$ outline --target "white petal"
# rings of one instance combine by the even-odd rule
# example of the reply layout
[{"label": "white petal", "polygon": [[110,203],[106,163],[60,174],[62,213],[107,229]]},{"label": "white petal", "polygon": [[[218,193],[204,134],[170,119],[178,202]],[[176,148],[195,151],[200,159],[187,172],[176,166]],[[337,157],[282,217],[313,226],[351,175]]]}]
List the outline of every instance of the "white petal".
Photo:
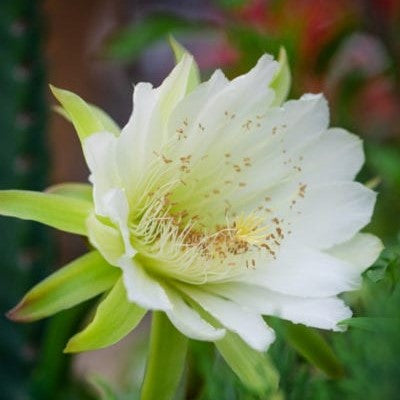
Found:
[{"label": "white petal", "polygon": [[100,215],[104,215],[104,209],[103,198],[106,192],[111,188],[119,185],[119,179],[117,171],[117,167],[115,161],[115,154],[116,144],[118,139],[112,134],[108,132],[101,132],[89,136],[83,143],[83,149],[86,160],[91,173],[90,179],[93,184],[93,192],[96,214]]},{"label": "white petal", "polygon": [[[226,144],[232,143],[232,138],[236,135],[244,134],[245,130],[242,126],[250,117],[254,119],[257,113],[265,111],[274,99],[274,92],[268,88],[268,84],[272,78],[279,64],[267,56],[263,56],[252,70],[228,83],[223,79],[223,75],[219,73],[212,78],[209,86],[212,90],[207,101],[199,102],[197,108],[193,107],[188,108],[184,105],[186,101],[177,106],[174,117],[175,125],[170,126],[171,134],[176,136],[176,130],[182,127],[183,121],[187,120],[187,125],[184,130],[187,139],[179,141],[174,151],[177,155],[190,154],[196,159],[200,159],[216,148],[225,148]],[[204,93],[204,89],[201,85],[187,97],[195,99],[198,91]],[[193,106],[197,102],[193,101]]]},{"label": "white petal", "polygon": [[193,58],[186,53],[170,74],[158,88],[153,88],[149,83],[139,83],[135,88],[133,102],[133,112],[129,121],[122,131],[118,143],[118,163],[121,176],[123,177],[125,186],[130,193],[134,189],[135,183],[143,174],[144,167],[149,167],[149,160],[154,157],[153,152],[159,149],[168,140],[166,127],[172,111],[180,100],[185,96],[191,68],[193,64]]},{"label": "white petal", "polygon": [[353,238],[346,242],[339,245],[335,246],[328,251],[330,254],[338,258],[349,262],[357,268],[360,274],[374,263],[379,256],[384,247],[379,238],[371,234],[365,233],[358,233]]},{"label": "white petal", "polygon": [[125,245],[120,232],[116,227],[105,224],[93,213],[87,218],[86,223],[88,231],[88,235],[90,242],[102,255],[111,265],[117,266],[117,261],[125,252]]},{"label": "white petal", "polygon": [[129,205],[125,194],[123,190],[119,188],[113,188],[108,191],[103,197],[104,215],[108,217],[119,229],[121,233],[125,248],[125,255],[128,257],[132,257],[136,254],[136,250],[132,246],[130,240],[130,233],[128,225],[129,213]]},{"label": "white petal", "polygon": [[246,282],[265,287],[274,291],[290,295],[304,297],[324,297],[333,296],[342,292],[359,288],[361,281],[359,269],[348,262],[336,258],[331,255],[310,247],[306,247],[292,242],[288,242],[281,246],[277,259],[262,266],[262,260],[257,260],[255,270],[250,270],[236,280]]},{"label": "white petal", "polygon": [[302,214],[297,214],[292,221],[293,240],[297,240],[302,243],[322,249],[326,249],[334,245],[348,240],[354,236],[357,232],[370,222],[376,198],[376,193],[357,182],[344,182],[342,183],[328,184],[315,187],[311,187],[306,191],[304,200],[297,210]]},{"label": "white petal", "polygon": [[238,283],[227,283],[223,284],[208,285],[207,290],[225,297],[255,312],[265,315],[277,316],[295,323],[300,323],[305,325],[323,329],[341,330],[337,327],[337,323],[351,316],[351,311],[342,300],[335,297],[317,298],[304,298],[286,295],[257,286]]},{"label": "white petal", "polygon": [[303,153],[304,161],[302,165],[303,175],[303,180],[309,182],[328,182],[353,180],[360,169],[364,162],[364,154],[362,146],[362,142],[359,137],[339,128],[330,128],[320,138],[309,146]]},{"label": "white petal", "polygon": [[244,155],[251,159],[251,167],[243,169],[238,179],[246,184],[244,188],[233,192],[231,202],[238,208],[237,212],[243,212],[254,209],[263,204],[263,199],[267,196],[272,198],[271,206],[289,205],[288,196],[298,189],[298,182],[303,180],[299,171],[303,157],[303,153],[308,146],[316,141],[326,131],[329,120],[329,112],[325,98],[321,95],[307,95],[295,101],[288,101],[280,108],[271,109],[265,112],[262,119],[258,122],[260,126],[258,131],[248,136],[248,143],[244,143],[236,149],[237,155],[236,163],[240,164]]},{"label": "white petal", "polygon": [[166,312],[170,320],[175,326],[179,330],[184,334],[189,337],[196,340],[213,341],[221,339],[225,334],[225,329],[219,329],[215,328],[210,324],[201,318],[199,314],[194,309],[187,305],[180,295],[173,289],[169,288],[165,288],[170,301],[171,301],[173,308]]},{"label": "white petal", "polygon": [[118,261],[118,265],[123,271],[123,280],[127,293],[128,299],[132,302],[136,303],[145,308],[153,310],[164,310],[164,311],[172,309],[172,305],[167,296],[166,292],[158,282],[147,274],[147,273],[140,263],[134,258],[123,256]]},{"label": "white petal", "polygon": [[193,286],[178,284],[179,289],[198,303],[201,307],[224,325],[228,329],[236,333],[255,350],[264,351],[273,341],[275,337],[273,330],[267,326],[261,316],[245,310],[240,306],[232,302],[206,292]]},{"label": "white petal", "polygon": [[[231,175],[237,175],[232,166],[224,163],[224,154],[244,148],[249,137],[247,126],[249,119],[253,120],[252,126],[256,127],[256,116],[265,112],[273,100],[275,93],[267,86],[276,69],[278,64],[269,57],[265,56],[260,59],[256,67],[248,73],[228,83],[220,72],[215,73],[211,80],[205,84],[201,85],[178,105],[171,117],[170,136],[175,137],[176,143],[172,143],[164,153],[171,162],[169,166],[176,166],[174,179],[184,182],[179,189],[174,191],[175,201],[185,205],[185,209],[192,214],[200,214],[210,221],[201,220],[206,225],[215,221],[215,217],[223,219],[225,205],[220,195],[214,194],[223,187],[223,182],[231,179]],[[181,169],[181,161],[182,157],[190,157],[190,173]],[[240,154],[240,162],[243,162],[243,154]],[[206,217],[203,209],[209,209]],[[215,208],[215,202],[219,203],[220,207]],[[190,189],[185,185],[189,181]],[[190,206],[188,210],[186,204]]]}]

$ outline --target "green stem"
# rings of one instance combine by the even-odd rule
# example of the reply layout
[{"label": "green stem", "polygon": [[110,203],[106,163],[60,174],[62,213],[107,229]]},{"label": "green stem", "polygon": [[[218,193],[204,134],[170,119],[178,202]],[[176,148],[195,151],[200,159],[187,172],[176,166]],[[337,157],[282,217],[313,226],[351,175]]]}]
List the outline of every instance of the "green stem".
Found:
[{"label": "green stem", "polygon": [[184,367],[188,339],[178,331],[175,328],[170,322],[167,316],[162,312],[153,312],[149,356],[141,394],[141,400],[172,400],[179,384]]}]

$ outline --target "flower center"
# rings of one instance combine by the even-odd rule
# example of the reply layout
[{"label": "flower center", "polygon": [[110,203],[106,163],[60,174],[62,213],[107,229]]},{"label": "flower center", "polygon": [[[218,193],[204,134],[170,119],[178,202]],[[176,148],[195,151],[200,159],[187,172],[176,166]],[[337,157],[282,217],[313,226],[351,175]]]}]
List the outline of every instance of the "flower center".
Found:
[{"label": "flower center", "polygon": [[136,222],[132,222],[130,228],[134,245],[146,260],[146,264],[155,272],[194,284],[219,281],[230,278],[256,266],[257,252],[265,252],[274,258],[277,240],[271,230],[277,227],[268,228],[265,224],[265,219],[253,213],[236,217],[231,222],[228,214],[225,215],[226,222],[215,226],[203,225],[199,215],[192,215],[186,210],[177,212],[171,199],[171,193],[168,191],[161,196],[153,197],[152,201],[148,204],[145,211]]}]

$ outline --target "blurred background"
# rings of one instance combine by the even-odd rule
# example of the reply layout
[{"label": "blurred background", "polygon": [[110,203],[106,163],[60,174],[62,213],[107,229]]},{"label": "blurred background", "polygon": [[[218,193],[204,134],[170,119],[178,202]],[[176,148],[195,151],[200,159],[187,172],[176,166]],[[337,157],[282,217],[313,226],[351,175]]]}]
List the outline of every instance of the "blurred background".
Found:
[{"label": "blurred background", "polygon": [[[346,296],[358,316],[367,317],[343,334],[321,333],[336,355],[341,373],[334,374],[322,370],[310,351],[301,351],[291,344],[287,326],[277,321],[270,321],[279,332],[270,354],[280,378],[280,390],[273,399],[400,399],[400,285],[399,281],[400,175],[400,1],[394,0],[180,0],[0,0],[0,189],[14,188],[42,190],[51,184],[68,181],[86,181],[88,174],[77,138],[70,124],[53,112],[48,83],[73,91],[104,109],[122,126],[131,112],[132,84],[144,80],[158,85],[175,64],[166,38],[172,33],[196,58],[205,80],[215,68],[221,68],[231,78],[248,70],[265,51],[277,55],[281,45],[287,49],[293,80],[290,98],[297,98],[305,92],[323,92],[329,100],[332,125],[344,127],[364,138],[367,161],[358,179],[379,192],[375,215],[367,230],[381,237],[387,247],[379,260],[365,275],[363,290]],[[147,349],[148,321],[144,321],[135,333],[109,349],[71,357],[61,353],[66,341],[80,326],[93,303],[88,303],[39,323],[20,325],[7,321],[3,316],[33,284],[85,251],[87,244],[80,239],[33,223],[0,218],[0,400],[89,399],[136,399],[141,382]],[[202,400],[233,400],[270,399],[253,393],[244,387],[208,344],[192,343],[180,398]]]}]

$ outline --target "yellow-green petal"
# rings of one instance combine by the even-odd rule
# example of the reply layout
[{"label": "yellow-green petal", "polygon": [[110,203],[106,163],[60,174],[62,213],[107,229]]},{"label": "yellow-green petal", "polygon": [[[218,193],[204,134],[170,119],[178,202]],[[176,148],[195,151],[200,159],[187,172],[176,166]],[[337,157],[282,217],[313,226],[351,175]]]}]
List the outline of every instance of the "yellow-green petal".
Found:
[{"label": "yellow-green petal", "polygon": [[70,308],[107,290],[117,281],[121,273],[119,269],[111,266],[105,261],[97,251],[93,251],[71,262],[54,273],[30,290],[16,307],[8,313],[8,317],[13,320],[24,322],[28,322],[49,316],[62,310]]},{"label": "yellow-green petal", "polygon": [[[104,127],[106,131],[113,133],[118,136],[120,134],[121,130],[117,123],[103,110],[101,108],[89,103],[88,104],[92,112],[97,119],[101,122]],[[72,123],[72,121],[69,115],[62,106],[54,106],[52,109],[62,116],[67,120]]]},{"label": "yellow-green petal", "polygon": [[[190,92],[199,85],[200,81],[200,74],[199,69],[197,63],[193,61],[191,69],[189,75],[187,86],[187,92]],[[191,54],[178,42],[177,42],[173,36],[169,36],[169,42],[174,54],[175,58],[175,62],[178,63],[181,61],[185,54]]]},{"label": "yellow-green petal", "polygon": [[232,332],[227,332],[223,338],[215,342],[216,347],[224,359],[233,371],[247,388],[260,395],[271,395],[277,392],[279,384],[279,375],[277,371],[266,353],[258,352],[248,346],[239,336]]},{"label": "yellow-green petal", "polygon": [[289,93],[291,81],[291,75],[289,66],[287,56],[286,50],[282,47],[280,51],[278,59],[279,63],[279,68],[269,86],[275,91],[275,98],[272,105],[279,106],[286,100]]},{"label": "yellow-green petal", "polygon": [[128,301],[122,278],[120,278],[105,299],[99,305],[93,319],[86,328],[71,338],[68,343],[64,351],[68,353],[93,350],[109,346],[119,341],[137,326],[145,314],[146,310],[133,303]]},{"label": "yellow-green petal", "polygon": [[81,141],[81,142],[89,136],[97,132],[107,131],[103,120],[99,116],[99,112],[97,111],[77,95],[69,91],[57,88],[51,85],[50,84],[51,91],[60,103],[74,126]]},{"label": "yellow-green petal", "polygon": [[76,198],[68,197],[55,194],[21,190],[5,190],[0,192],[0,215],[16,217],[22,219],[36,221],[64,231],[77,234],[86,235],[87,231],[85,221],[93,207],[92,203],[88,201]]},{"label": "yellow-green petal", "polygon": [[88,201],[88,202],[92,202],[93,195],[92,194],[93,190],[92,189],[92,185],[84,183],[72,183],[69,182],[67,183],[58,184],[48,187],[45,192],[48,193],[55,194],[63,196],[75,198]]}]

